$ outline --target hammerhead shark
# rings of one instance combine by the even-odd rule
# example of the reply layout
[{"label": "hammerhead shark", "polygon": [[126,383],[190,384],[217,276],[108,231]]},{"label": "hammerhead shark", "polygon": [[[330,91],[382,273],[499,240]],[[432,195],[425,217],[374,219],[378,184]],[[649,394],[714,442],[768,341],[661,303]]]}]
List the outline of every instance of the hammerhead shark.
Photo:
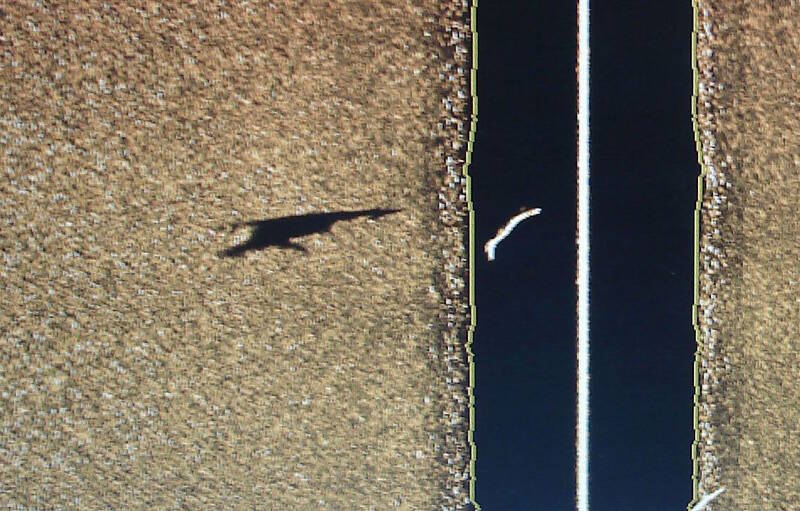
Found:
[{"label": "hammerhead shark", "polygon": [[242,244],[227,249],[219,253],[219,257],[242,257],[246,251],[263,249],[268,246],[293,249],[304,253],[308,253],[307,248],[291,240],[295,238],[307,236],[315,233],[330,232],[333,225],[337,221],[354,219],[363,216],[368,216],[374,220],[383,216],[401,211],[400,209],[371,209],[366,210],[318,213],[233,223],[230,227],[231,232],[243,226],[255,227],[249,240]]}]

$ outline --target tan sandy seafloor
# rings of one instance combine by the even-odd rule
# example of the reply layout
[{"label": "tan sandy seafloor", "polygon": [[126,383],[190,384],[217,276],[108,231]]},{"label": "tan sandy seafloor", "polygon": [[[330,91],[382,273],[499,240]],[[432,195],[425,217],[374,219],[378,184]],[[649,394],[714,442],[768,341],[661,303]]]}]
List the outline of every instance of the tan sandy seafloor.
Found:
[{"label": "tan sandy seafloor", "polygon": [[[42,2],[31,0],[4,5],[0,13],[0,281],[0,506],[4,509],[256,509],[297,510],[475,509],[470,428],[468,185],[464,169],[473,128],[471,6],[465,1]],[[330,230],[296,239],[308,252],[269,247],[232,259],[217,253],[247,239],[247,231],[228,232],[228,223],[352,209],[399,208],[397,214],[338,222]]]},{"label": "tan sandy seafloor", "polygon": [[800,214],[800,97],[798,61],[800,57],[800,5],[792,1],[743,1],[714,2],[696,1],[696,133],[703,174],[700,180],[696,304],[697,335],[696,384],[695,499],[725,486],[725,491],[708,505],[707,510],[756,511],[800,510]]}]

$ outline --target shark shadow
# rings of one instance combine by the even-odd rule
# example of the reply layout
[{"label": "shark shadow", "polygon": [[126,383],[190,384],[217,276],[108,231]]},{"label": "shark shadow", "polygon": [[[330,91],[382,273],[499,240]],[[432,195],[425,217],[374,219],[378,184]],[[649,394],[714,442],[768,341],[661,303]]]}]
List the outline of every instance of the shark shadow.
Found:
[{"label": "shark shadow", "polygon": [[366,210],[343,212],[315,213],[271,219],[232,223],[229,230],[233,231],[243,226],[255,227],[249,240],[241,244],[219,252],[219,257],[240,257],[250,250],[260,250],[269,246],[287,249],[293,249],[304,253],[308,252],[307,248],[291,240],[317,233],[330,232],[334,222],[345,220],[350,220],[363,216],[367,216],[374,220],[383,216],[401,211],[400,209],[372,209]]}]

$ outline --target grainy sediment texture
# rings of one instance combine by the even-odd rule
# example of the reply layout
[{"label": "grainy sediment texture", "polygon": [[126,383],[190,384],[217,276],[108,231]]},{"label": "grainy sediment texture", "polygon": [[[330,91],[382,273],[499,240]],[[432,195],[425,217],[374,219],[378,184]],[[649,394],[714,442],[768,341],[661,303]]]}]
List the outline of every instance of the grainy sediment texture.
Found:
[{"label": "grainy sediment texture", "polygon": [[724,486],[728,489],[706,508],[713,511],[800,510],[800,297],[800,105],[798,60],[800,56],[800,5],[791,1],[736,1],[718,2],[698,1],[696,54],[698,78],[697,127],[704,172],[700,215],[697,324],[698,338],[696,473],[699,497]]},{"label": "grainy sediment texture", "polygon": [[[470,13],[466,2],[275,1],[267,2],[39,2],[7,3],[0,13],[0,292],[0,506],[4,509],[253,509],[300,510],[470,509],[466,335],[466,189],[461,172],[469,126]],[[216,253],[246,239],[247,231],[227,232],[229,222],[368,208],[402,208],[398,214],[336,223],[330,231],[297,239],[309,253],[270,247],[230,260]]]}]

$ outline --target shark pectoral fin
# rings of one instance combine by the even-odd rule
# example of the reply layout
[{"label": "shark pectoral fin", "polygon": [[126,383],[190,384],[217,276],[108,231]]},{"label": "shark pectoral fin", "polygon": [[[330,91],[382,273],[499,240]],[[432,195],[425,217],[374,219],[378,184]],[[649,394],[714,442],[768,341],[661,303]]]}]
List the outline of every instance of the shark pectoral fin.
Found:
[{"label": "shark pectoral fin", "polygon": [[286,248],[289,248],[300,251],[304,253],[307,253],[308,251],[305,247],[297,243],[291,241],[282,245]]}]

